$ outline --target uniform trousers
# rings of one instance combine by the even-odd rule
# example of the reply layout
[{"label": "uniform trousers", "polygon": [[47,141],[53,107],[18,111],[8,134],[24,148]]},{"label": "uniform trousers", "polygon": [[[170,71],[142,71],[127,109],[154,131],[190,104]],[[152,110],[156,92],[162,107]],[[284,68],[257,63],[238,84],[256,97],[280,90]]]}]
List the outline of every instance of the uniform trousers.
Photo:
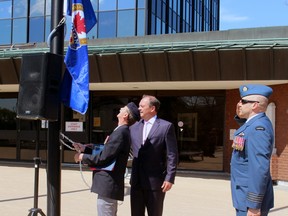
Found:
[{"label": "uniform trousers", "polygon": [[117,214],[117,200],[112,199],[98,195],[97,202],[97,208],[98,216],[116,216]]},{"label": "uniform trousers", "polygon": [[148,216],[162,216],[163,210],[163,202],[164,204],[165,193],[160,190],[149,190],[143,189],[136,187],[131,187],[130,199],[131,205],[131,216],[145,216],[145,206],[147,209]]}]

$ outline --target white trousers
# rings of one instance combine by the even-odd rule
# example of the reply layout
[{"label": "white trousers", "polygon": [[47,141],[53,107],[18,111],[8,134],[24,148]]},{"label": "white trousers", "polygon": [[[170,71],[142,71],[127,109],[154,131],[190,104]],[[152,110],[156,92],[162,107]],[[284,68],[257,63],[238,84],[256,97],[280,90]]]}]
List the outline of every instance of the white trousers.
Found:
[{"label": "white trousers", "polygon": [[112,199],[98,195],[97,202],[97,208],[98,216],[116,216],[117,214],[117,200]]}]

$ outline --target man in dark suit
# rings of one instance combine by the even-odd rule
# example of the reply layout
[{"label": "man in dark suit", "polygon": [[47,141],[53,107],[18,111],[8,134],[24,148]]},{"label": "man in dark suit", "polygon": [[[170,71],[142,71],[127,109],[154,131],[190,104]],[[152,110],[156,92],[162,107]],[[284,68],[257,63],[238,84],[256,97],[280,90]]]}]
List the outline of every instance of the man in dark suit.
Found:
[{"label": "man in dark suit", "polygon": [[132,216],[144,216],[146,207],[149,216],[161,216],[163,211],[163,205],[166,192],[170,190],[174,182],[176,171],[178,156],[176,136],[173,124],[157,117],[157,113],[160,106],[159,100],[153,96],[144,95],[139,104],[139,109],[142,120],[141,120],[130,127],[131,142],[133,153],[132,171],[130,180],[131,188],[131,212]]},{"label": "man in dark suit", "polygon": [[[92,154],[92,150],[89,146],[89,144],[85,145],[78,143],[74,143],[73,145],[78,152],[74,157],[75,161],[77,162],[81,161],[94,169],[93,174],[93,181],[91,191],[98,194],[97,205],[98,216],[116,216],[117,210],[117,200],[124,201],[124,176],[130,149],[130,137],[129,126],[133,124],[140,119],[138,107],[132,102],[121,108],[117,116],[118,120],[118,127],[116,127],[107,140],[102,151],[97,154]],[[110,171],[103,168],[108,166],[115,161],[114,170]]]}]

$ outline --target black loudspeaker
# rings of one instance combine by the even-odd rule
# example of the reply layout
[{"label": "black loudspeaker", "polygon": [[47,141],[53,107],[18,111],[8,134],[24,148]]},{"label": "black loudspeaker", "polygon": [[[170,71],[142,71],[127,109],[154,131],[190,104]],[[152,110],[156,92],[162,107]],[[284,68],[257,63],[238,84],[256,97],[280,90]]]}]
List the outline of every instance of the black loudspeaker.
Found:
[{"label": "black loudspeaker", "polygon": [[56,121],[58,120],[59,98],[60,97],[59,90],[61,78],[63,62],[63,57],[59,55],[50,53],[37,53],[24,55],[22,57],[21,73],[20,76],[19,89],[17,107],[17,118],[23,119],[34,120],[47,120]]}]

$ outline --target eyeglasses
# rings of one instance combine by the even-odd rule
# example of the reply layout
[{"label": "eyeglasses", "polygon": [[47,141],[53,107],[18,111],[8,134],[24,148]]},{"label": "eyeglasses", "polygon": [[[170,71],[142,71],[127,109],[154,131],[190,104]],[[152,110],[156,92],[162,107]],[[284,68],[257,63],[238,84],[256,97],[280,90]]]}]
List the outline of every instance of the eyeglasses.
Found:
[{"label": "eyeglasses", "polygon": [[242,99],[239,101],[243,104],[252,103],[259,103],[259,101],[248,100]]}]

